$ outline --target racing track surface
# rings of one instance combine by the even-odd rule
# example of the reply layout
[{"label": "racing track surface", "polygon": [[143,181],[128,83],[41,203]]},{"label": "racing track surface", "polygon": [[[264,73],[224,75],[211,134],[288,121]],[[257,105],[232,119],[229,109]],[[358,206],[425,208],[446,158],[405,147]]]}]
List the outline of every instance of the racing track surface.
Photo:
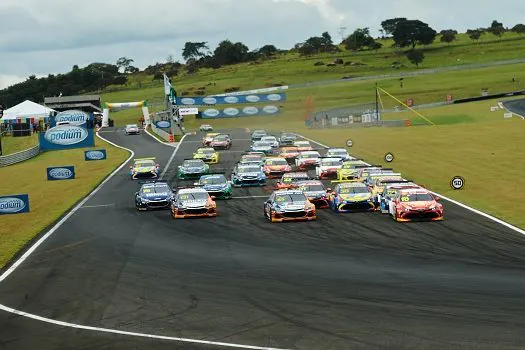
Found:
[{"label": "racing track surface", "polygon": [[525,99],[518,99],[516,100],[504,101],[503,104],[508,110],[519,115],[523,117],[525,117]]},{"label": "racing track surface", "polygon": [[[244,198],[270,194],[271,188],[236,189],[235,196],[243,198],[218,202],[219,218],[173,221],[168,212],[135,212],[132,195],[139,186],[128,179],[125,168],[95,196],[43,244],[10,276],[0,284],[0,304],[52,319],[85,325],[161,335],[252,345],[296,349],[524,349],[525,342],[525,236],[445,201],[446,222],[400,224],[379,213],[336,214],[321,210],[317,222],[270,224],[262,215],[263,198]],[[217,349],[221,347],[136,338],[60,327],[0,312],[0,349]],[[101,136],[136,151],[136,156],[156,156],[164,166],[174,148],[157,143],[147,135],[126,137],[121,130]],[[222,162],[213,168],[231,169],[237,158],[250,144],[246,130],[233,130],[234,149],[222,153]],[[198,148],[202,133],[185,138],[166,177],[174,185],[183,185],[175,180],[176,165]]]}]

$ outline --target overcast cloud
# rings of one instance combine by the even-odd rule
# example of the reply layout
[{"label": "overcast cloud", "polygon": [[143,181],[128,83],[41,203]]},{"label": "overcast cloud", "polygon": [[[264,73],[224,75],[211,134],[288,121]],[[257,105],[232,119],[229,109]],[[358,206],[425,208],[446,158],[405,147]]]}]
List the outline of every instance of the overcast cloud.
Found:
[{"label": "overcast cloud", "polygon": [[273,44],[280,48],[288,48],[309,37],[327,31],[331,33],[335,40],[340,41],[339,28],[345,26],[347,35],[357,27],[369,27],[376,36],[382,20],[395,17],[405,17],[424,20],[437,30],[452,28],[460,31],[489,25],[494,18],[508,26],[525,21],[525,0],[507,0],[503,3],[474,0],[432,0],[236,0],[150,0],[146,1],[102,0],[78,1],[62,0],[0,0],[0,11],[2,22],[0,33],[0,89],[22,80],[30,75],[45,76],[50,73],[66,73],[76,64],[83,66],[93,62],[113,63],[121,56],[131,57],[139,68],[165,61],[170,54],[181,61],[181,50],[185,41],[208,41],[212,49],[223,39],[242,42],[254,49],[266,44]]}]

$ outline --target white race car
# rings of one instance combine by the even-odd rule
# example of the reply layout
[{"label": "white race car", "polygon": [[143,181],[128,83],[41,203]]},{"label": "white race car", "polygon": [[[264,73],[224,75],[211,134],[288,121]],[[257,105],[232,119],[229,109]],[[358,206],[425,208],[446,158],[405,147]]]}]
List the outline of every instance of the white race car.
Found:
[{"label": "white race car", "polygon": [[200,126],[199,130],[202,131],[209,132],[213,131],[213,127],[211,125],[207,124],[204,124]]},{"label": "white race car", "polygon": [[344,161],[355,159],[349,155],[347,150],[342,148],[330,148],[326,153],[325,157],[330,157],[339,158]]},{"label": "white race car", "polygon": [[321,156],[320,156],[319,152],[315,151],[304,151],[299,153],[299,155],[295,160],[295,164],[297,168],[303,170],[309,168],[313,168],[319,164]]},{"label": "white race car", "polygon": [[316,178],[320,179],[324,179],[336,177],[337,173],[337,170],[342,168],[343,162],[341,158],[337,157],[324,157],[319,159],[320,161],[316,168]]},{"label": "white race car", "polygon": [[263,136],[260,141],[262,142],[266,142],[271,144],[272,148],[276,148],[279,147],[279,142],[276,137],[272,136]]},{"label": "white race car", "polygon": [[141,133],[140,132],[138,126],[135,124],[129,124],[131,125],[126,125],[125,128],[126,135],[130,135],[133,134],[137,135]]}]

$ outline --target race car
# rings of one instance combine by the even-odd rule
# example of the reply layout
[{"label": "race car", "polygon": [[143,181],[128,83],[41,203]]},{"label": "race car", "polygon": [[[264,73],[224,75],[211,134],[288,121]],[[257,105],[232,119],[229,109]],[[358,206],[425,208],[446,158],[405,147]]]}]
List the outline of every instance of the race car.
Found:
[{"label": "race car", "polygon": [[358,167],[357,169],[356,176],[359,181],[364,183],[367,178],[368,178],[369,174],[385,172],[393,172],[393,169],[388,169],[383,167],[379,165],[371,165],[373,166],[368,166]]},{"label": "race car", "polygon": [[220,134],[218,133],[207,133],[204,137],[202,143],[204,147],[209,147],[211,143],[212,142],[214,137],[215,137]]},{"label": "race car", "polygon": [[207,124],[202,124],[204,125],[201,125],[199,129],[200,131],[211,132],[213,131],[213,127],[211,125]]},{"label": "race car", "polygon": [[279,140],[279,146],[292,146],[295,141],[296,141],[297,137],[295,134],[287,132],[282,132],[279,137],[278,142]]},{"label": "race car", "polygon": [[292,167],[288,163],[286,159],[281,157],[271,157],[266,159],[264,162],[263,170],[265,174],[268,178],[280,178],[284,173],[292,171]]},{"label": "race car", "polygon": [[325,155],[325,157],[328,157],[339,158],[343,161],[351,160],[354,158],[349,155],[347,150],[342,148],[332,148],[328,149]]},{"label": "race car", "polygon": [[135,205],[136,209],[140,211],[144,211],[158,209],[169,209],[174,196],[173,192],[166,182],[162,181],[147,181],[142,183],[139,191],[135,193]]},{"label": "race car", "polygon": [[302,191],[292,190],[282,190],[278,191],[274,191],[269,198],[264,204],[264,215],[270,222],[297,221],[309,221],[316,220],[316,209],[314,204],[310,202]]},{"label": "race car", "polygon": [[260,141],[265,142],[267,142],[271,144],[272,148],[277,148],[279,147],[279,143],[276,137],[274,136],[269,135],[262,137]]},{"label": "race car", "polygon": [[231,182],[227,180],[224,174],[208,174],[200,177],[199,181],[193,184],[196,186],[203,188],[212,196],[216,197],[216,199],[231,199],[233,190]]},{"label": "race car", "polygon": [[342,166],[342,162],[341,158],[331,157],[321,157],[319,163],[316,168],[316,178],[321,179],[325,179],[332,178],[336,177],[338,168],[340,170]]},{"label": "race car", "polygon": [[265,158],[265,154],[262,152],[249,152],[242,154],[239,163],[257,163],[261,166],[265,165],[264,164]]},{"label": "race car", "polygon": [[343,162],[342,167],[337,170],[336,177],[336,181],[358,181],[357,175],[358,169],[363,167],[370,166],[362,160],[357,159],[355,160],[351,160]]},{"label": "race car", "polygon": [[260,141],[254,141],[250,148],[250,151],[255,152],[262,152],[266,154],[266,155],[270,155],[273,154],[274,150],[273,151],[272,143],[268,142]]},{"label": "race car", "polygon": [[133,180],[141,178],[158,178],[160,174],[160,165],[155,162],[156,158],[152,157],[153,158],[146,158],[134,159],[133,163],[130,167],[130,178]]},{"label": "race car", "polygon": [[368,186],[373,186],[375,180],[379,177],[391,175],[395,175],[393,169],[387,169],[383,168],[381,169],[371,170],[367,172],[366,176],[363,177],[362,182],[364,183]]},{"label": "race car", "polygon": [[309,141],[294,141],[293,146],[297,147],[297,149],[299,152],[308,151],[312,151],[314,150]]},{"label": "race car", "polygon": [[220,135],[215,136],[210,143],[210,147],[214,148],[216,150],[221,149],[226,150],[231,148],[232,144],[232,140],[230,136],[225,134],[218,134]]},{"label": "race car", "polygon": [[276,183],[275,188],[278,189],[289,189],[297,187],[296,181],[306,180],[310,180],[309,176],[307,172],[289,172],[291,173],[286,173],[282,175],[281,179]]},{"label": "race car", "polygon": [[374,202],[379,206],[379,194],[383,192],[384,188],[387,184],[402,181],[406,181],[400,174],[396,174],[392,173],[393,174],[381,174],[374,177],[372,184],[368,186],[374,197]]},{"label": "race car", "polygon": [[184,188],[178,190],[171,205],[171,214],[174,219],[197,217],[213,217],[217,216],[217,212],[216,203],[213,196],[210,196],[206,190],[202,188]]},{"label": "race car", "polygon": [[209,173],[209,165],[205,163],[202,159],[185,159],[182,164],[178,166],[178,179],[192,179],[199,178],[203,175]]},{"label": "race car", "polygon": [[238,163],[233,170],[231,176],[231,181],[234,187],[262,186],[266,185],[267,181],[267,178],[262,169],[262,167],[255,164],[244,164]]},{"label": "race car", "polygon": [[372,193],[367,186],[359,182],[349,182],[337,184],[333,190],[328,192],[328,200],[330,208],[336,212],[341,213],[345,213],[357,211],[375,211],[376,209]]},{"label": "race car", "polygon": [[257,141],[261,140],[261,138],[267,135],[267,131],[265,130],[254,130],[251,135],[251,140],[253,141]]},{"label": "race car", "polygon": [[300,153],[297,147],[293,146],[289,147],[282,147],[278,152],[279,157],[281,157],[287,159],[287,161],[294,161],[297,156],[298,158],[299,153]]},{"label": "race car", "polygon": [[439,221],[444,220],[444,210],[443,206],[440,202],[439,204],[440,198],[434,196],[425,189],[420,188],[418,189],[406,189],[398,190],[394,198],[390,203],[389,208],[389,212],[392,218],[397,222],[420,221]]},{"label": "race car", "polygon": [[320,162],[320,156],[319,152],[315,151],[304,151],[299,153],[299,155],[295,160],[295,164],[297,168],[302,170],[304,169],[313,168],[317,166]]},{"label": "race car", "polygon": [[126,135],[133,135],[131,134],[139,135],[140,133],[138,126],[135,124],[130,124],[125,126],[125,131]]},{"label": "race car", "polygon": [[197,149],[197,150],[193,155],[193,159],[202,159],[205,163],[210,164],[215,164],[219,163],[220,156],[218,152],[216,152],[214,148],[208,147],[202,147]]},{"label": "race car", "polygon": [[322,209],[329,208],[329,205],[327,197],[327,191],[325,187],[321,181],[317,180],[302,180],[295,183],[297,189],[303,192],[307,196],[308,200],[314,204],[318,208]]},{"label": "race car", "polygon": [[399,182],[395,182],[389,183],[384,186],[383,192],[378,194],[378,198],[380,210],[382,214],[388,214],[389,212],[390,203],[394,198],[398,190],[407,189],[417,189],[421,187],[414,183],[410,181],[401,181]]}]

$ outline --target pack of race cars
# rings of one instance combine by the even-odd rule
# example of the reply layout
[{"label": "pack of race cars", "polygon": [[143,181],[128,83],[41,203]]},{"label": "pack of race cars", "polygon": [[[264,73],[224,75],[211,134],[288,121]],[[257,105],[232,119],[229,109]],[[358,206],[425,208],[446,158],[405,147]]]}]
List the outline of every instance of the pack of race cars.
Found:
[{"label": "pack of race cars", "polygon": [[173,219],[196,217],[217,217],[217,200],[231,200],[236,187],[272,187],[273,191],[263,205],[263,215],[272,222],[317,220],[317,210],[326,209],[339,213],[375,211],[390,215],[395,221],[439,221],[444,219],[444,210],[439,198],[429,191],[390,169],[377,165],[372,165],[353,157],[343,148],[331,148],[322,153],[312,146],[309,141],[299,140],[295,134],[283,132],[277,137],[270,135],[264,130],[255,130],[251,135],[252,144],[249,150],[243,153],[227,178],[226,173],[214,173],[209,165],[221,163],[219,150],[228,150],[234,145],[230,134],[207,132],[202,141],[202,146],[195,150],[192,158],[184,160],[177,168],[177,179],[195,181],[190,185],[171,189],[166,182],[158,181],[160,166],[151,158],[136,159],[130,170],[131,179],[138,179],[149,176],[154,180],[144,182],[135,196],[136,210],[170,209]]}]

